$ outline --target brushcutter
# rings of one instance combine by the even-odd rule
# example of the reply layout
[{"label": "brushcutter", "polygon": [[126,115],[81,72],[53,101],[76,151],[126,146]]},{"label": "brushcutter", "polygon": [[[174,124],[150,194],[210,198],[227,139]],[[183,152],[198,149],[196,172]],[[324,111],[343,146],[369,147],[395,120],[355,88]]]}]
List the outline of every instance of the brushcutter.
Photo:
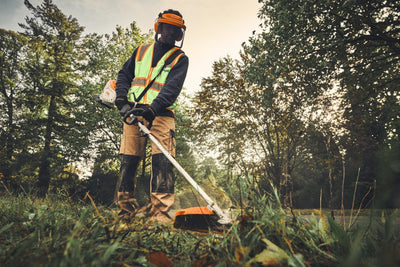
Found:
[{"label": "brushcutter", "polygon": [[216,202],[211,199],[206,193],[197,183],[182,167],[152,134],[150,130],[140,121],[137,119],[135,114],[139,109],[134,107],[124,116],[124,122],[128,124],[128,125],[137,124],[144,135],[149,137],[150,139],[160,150],[173,165],[192,186],[203,198],[207,202],[208,206],[206,207],[195,207],[182,210],[176,212],[174,220],[174,226],[177,228],[194,228],[200,230],[205,230],[209,227],[215,228],[216,225],[213,219],[206,217],[217,215],[217,224],[223,225],[230,224],[231,220],[227,213],[223,212]]}]

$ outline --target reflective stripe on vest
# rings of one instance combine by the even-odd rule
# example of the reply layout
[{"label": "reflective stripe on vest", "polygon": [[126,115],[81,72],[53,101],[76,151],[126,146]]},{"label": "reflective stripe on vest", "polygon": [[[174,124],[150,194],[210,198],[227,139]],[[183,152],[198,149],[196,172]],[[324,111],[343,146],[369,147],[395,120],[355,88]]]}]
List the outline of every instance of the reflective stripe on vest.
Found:
[{"label": "reflective stripe on vest", "polygon": [[[135,60],[135,76],[131,84],[131,87],[128,93],[128,100],[134,103],[139,96],[149,83],[153,80],[157,74],[158,76],[146,93],[143,97],[138,103],[145,104],[151,104],[163,87],[166,81],[168,75],[170,71],[179,59],[183,54],[178,55],[172,62],[165,66],[161,73],[159,75],[158,74],[165,62],[178,48],[176,47],[172,48],[164,54],[162,58],[158,61],[156,66],[152,68],[153,55],[154,49],[154,43],[151,44],[142,45],[138,48]],[[172,110],[175,106],[175,103],[168,108]]]}]

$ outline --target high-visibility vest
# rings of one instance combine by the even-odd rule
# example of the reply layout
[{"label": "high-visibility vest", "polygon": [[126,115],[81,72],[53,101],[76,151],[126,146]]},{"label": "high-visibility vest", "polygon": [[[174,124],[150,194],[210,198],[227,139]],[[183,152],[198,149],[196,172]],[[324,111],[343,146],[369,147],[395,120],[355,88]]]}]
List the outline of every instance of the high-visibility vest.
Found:
[{"label": "high-visibility vest", "polygon": [[[158,75],[158,76],[146,93],[138,103],[143,104],[151,104],[165,84],[168,75],[170,71],[178,61],[183,54],[183,52],[174,59],[164,67],[164,68],[160,74],[160,71],[167,60],[172,54],[180,48],[174,47],[172,48],[164,54],[162,58],[158,61],[155,67],[152,66],[154,46],[155,42],[151,44],[144,44],[139,47],[135,59],[135,76],[131,84],[131,87],[127,96],[128,100],[132,102],[136,102],[136,100],[151,81]],[[167,108],[172,109],[177,105],[175,103]]]}]

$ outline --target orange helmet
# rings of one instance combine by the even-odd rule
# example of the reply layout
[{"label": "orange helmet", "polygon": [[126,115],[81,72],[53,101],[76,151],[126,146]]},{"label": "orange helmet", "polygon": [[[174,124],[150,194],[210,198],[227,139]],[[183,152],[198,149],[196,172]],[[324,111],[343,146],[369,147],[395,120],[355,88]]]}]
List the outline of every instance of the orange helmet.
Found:
[{"label": "orange helmet", "polygon": [[157,33],[159,23],[164,23],[173,25],[183,29],[186,30],[186,26],[184,25],[184,21],[182,17],[178,15],[171,13],[165,13],[161,14],[161,12],[154,25],[154,28]]},{"label": "orange helmet", "polygon": [[[170,9],[159,14],[154,25],[155,35],[155,39],[157,42],[160,38],[160,41],[173,44],[178,47],[182,47],[183,43],[183,39],[186,28],[184,21],[181,14],[177,11]],[[168,41],[166,40],[167,36],[162,37],[162,30],[164,27],[169,29],[173,32],[172,36],[168,36]]]}]

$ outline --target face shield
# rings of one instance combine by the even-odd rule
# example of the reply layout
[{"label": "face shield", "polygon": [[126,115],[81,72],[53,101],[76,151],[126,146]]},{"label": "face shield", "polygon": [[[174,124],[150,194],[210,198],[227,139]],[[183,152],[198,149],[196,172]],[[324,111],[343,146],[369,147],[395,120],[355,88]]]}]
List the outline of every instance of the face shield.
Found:
[{"label": "face shield", "polygon": [[181,48],[183,45],[184,36],[186,27],[182,18],[178,15],[172,14],[166,13],[168,14],[163,14],[156,20],[155,27],[155,40],[166,44],[175,46]]},{"label": "face shield", "polygon": [[183,44],[185,30],[176,26],[169,24],[164,23],[160,23],[159,28],[159,29],[156,34],[156,41],[158,41],[169,45],[173,45],[180,48],[184,45]]}]

